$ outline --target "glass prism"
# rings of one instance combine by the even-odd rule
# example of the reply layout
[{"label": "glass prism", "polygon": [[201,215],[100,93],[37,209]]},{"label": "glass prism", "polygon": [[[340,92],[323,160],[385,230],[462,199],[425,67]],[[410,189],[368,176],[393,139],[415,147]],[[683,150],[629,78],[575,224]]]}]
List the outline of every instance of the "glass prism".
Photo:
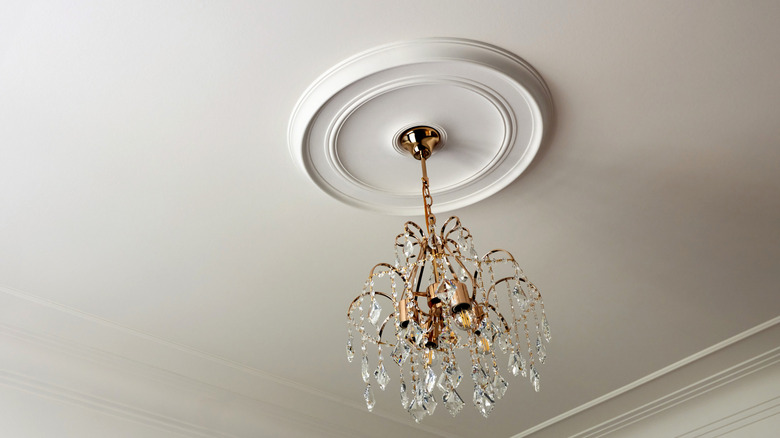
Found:
[{"label": "glass prism", "polygon": [[377,368],[374,373],[374,376],[381,390],[384,390],[390,379],[390,378],[384,367],[383,362],[380,362]]},{"label": "glass prism", "polygon": [[531,375],[530,379],[535,391],[538,392],[540,391],[540,377],[538,373],[535,368],[535,367],[532,366],[530,370]]},{"label": "glass prism", "polygon": [[361,361],[361,371],[362,377],[364,382],[367,383],[369,382],[369,369],[368,360],[367,356],[363,355]]},{"label": "glass prism", "polygon": [[368,318],[371,323],[376,326],[380,317],[381,311],[382,309],[378,302],[374,298],[371,303],[371,306]]},{"label": "glass prism", "polygon": [[445,406],[449,412],[453,417],[457,415],[462,409],[465,405],[465,403],[455,389],[451,389],[443,394],[442,399]]},{"label": "glass prism", "polygon": [[404,339],[400,339],[395,347],[391,353],[391,357],[400,367],[404,364],[408,357],[411,349],[411,347],[408,342]]},{"label": "glass prism", "polygon": [[364,396],[366,403],[368,411],[372,411],[375,405],[375,400],[373,392],[370,384],[368,384],[365,389]]},{"label": "glass prism", "polygon": [[350,338],[347,343],[346,347],[347,357],[348,362],[352,362],[354,358],[354,352],[352,344],[352,340]]},{"label": "glass prism", "polygon": [[501,399],[506,392],[508,387],[508,383],[500,374],[496,373],[493,380],[492,385],[494,390],[494,394],[496,399]]},{"label": "glass prism", "polygon": [[546,359],[546,351],[539,337],[536,340],[536,347],[538,358],[540,363],[544,364]]},{"label": "glass prism", "polygon": [[436,376],[431,367],[427,367],[425,373],[424,383],[426,391],[430,392],[433,390],[436,383]]},{"label": "glass prism", "polygon": [[404,255],[408,258],[412,256],[414,251],[414,249],[413,244],[411,240],[407,240],[404,246]]},{"label": "glass prism", "polygon": [[545,340],[549,343],[551,339],[551,335],[550,328],[546,315],[543,312],[542,319],[543,333]]}]

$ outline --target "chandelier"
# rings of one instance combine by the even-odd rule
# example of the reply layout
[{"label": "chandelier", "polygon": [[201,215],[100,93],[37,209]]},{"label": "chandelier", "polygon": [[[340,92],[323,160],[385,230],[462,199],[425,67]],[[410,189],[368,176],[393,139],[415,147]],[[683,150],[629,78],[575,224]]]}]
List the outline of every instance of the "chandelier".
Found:
[{"label": "chandelier", "polygon": [[[422,194],[425,218],[425,229],[412,222],[405,222],[403,232],[394,238],[395,260],[393,264],[379,263],[373,267],[360,295],[353,300],[347,311],[348,337],[346,348],[348,361],[352,362],[358,352],[362,378],[366,385],[364,395],[368,411],[375,406],[374,384],[384,391],[395,374],[399,381],[401,405],[418,422],[434,412],[440,400],[453,417],[467,405],[463,398],[469,393],[478,412],[487,418],[508,388],[507,375],[528,377],[535,392],[540,390],[540,377],[537,367],[546,361],[545,345],[552,339],[541,296],[535,285],[529,281],[511,254],[501,249],[492,250],[480,257],[475,250],[471,232],[453,215],[439,227],[431,210],[432,204],[426,162],[441,138],[437,129],[425,126],[418,126],[402,132],[400,145],[422,164]],[[369,347],[376,345],[376,363],[369,359]],[[471,376],[473,389],[462,383],[464,373]],[[386,365],[387,358],[398,366]]]}]

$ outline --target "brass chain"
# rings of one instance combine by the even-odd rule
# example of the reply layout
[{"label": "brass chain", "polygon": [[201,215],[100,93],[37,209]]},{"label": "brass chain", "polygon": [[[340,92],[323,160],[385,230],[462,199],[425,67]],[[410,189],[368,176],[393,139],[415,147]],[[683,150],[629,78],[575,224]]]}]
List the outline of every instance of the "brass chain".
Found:
[{"label": "brass chain", "polygon": [[427,175],[426,160],[424,157],[420,159],[422,167],[422,193],[424,204],[424,211],[427,230],[430,237],[432,237],[435,233],[436,219],[431,210],[432,206],[432,197],[430,193],[428,176]]}]

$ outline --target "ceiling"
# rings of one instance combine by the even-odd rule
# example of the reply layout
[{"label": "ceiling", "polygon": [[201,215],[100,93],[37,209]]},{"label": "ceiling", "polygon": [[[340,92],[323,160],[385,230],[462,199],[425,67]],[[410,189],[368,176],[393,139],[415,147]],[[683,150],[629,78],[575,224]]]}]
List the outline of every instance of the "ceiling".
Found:
[{"label": "ceiling", "polygon": [[[443,435],[512,437],[778,316],[780,307],[780,84],[780,2],[532,2],[398,1],[392,3],[356,1],[216,2],[5,2],[0,8],[0,286],[4,292],[140,337],[285,384],[262,394],[272,405],[289,386],[335,403],[306,413],[316,419],[320,409],[340,410],[368,427],[383,421],[408,429],[416,427],[397,402],[397,380],[379,397],[374,415],[353,408],[363,403],[359,365],[344,360],[345,312],[374,263],[393,259],[391,244],[406,218],[364,211],[341,203],[320,191],[293,163],[286,141],[288,119],[300,94],[325,70],[360,51],[400,40],[443,36],[480,40],[511,51],[532,64],[544,78],[554,98],[555,123],[531,166],[513,183],[487,200],[455,211],[474,234],[478,251],[508,248],[542,292],[553,333],[538,395],[517,377],[487,422],[469,406],[453,420],[443,410],[425,420],[419,434],[439,429]],[[167,370],[165,352],[136,349],[63,324],[55,336]],[[18,322],[34,332],[52,332],[40,319]],[[10,325],[20,315],[5,311],[1,320]],[[388,431],[375,430],[365,436],[392,436]]]}]

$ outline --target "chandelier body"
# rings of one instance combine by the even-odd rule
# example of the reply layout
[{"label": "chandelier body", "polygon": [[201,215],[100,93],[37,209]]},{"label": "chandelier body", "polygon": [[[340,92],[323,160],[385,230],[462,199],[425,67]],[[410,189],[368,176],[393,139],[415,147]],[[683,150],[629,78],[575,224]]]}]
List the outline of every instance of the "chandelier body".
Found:
[{"label": "chandelier body", "polygon": [[[438,229],[433,212],[426,162],[439,141],[439,133],[431,127],[418,126],[405,131],[400,137],[400,145],[421,162],[425,229],[412,222],[404,223],[404,232],[395,237],[395,260],[394,264],[380,263],[374,266],[360,294],[350,304],[347,314],[348,329],[347,358],[352,362],[359,347],[362,377],[366,385],[364,396],[369,412],[375,404],[371,377],[383,391],[391,379],[385,360],[386,353],[397,366],[401,403],[417,422],[434,412],[438,403],[435,389],[439,390],[442,403],[454,417],[465,405],[461,383],[464,371],[470,373],[473,383],[472,401],[477,410],[486,418],[506,391],[509,383],[500,373],[527,376],[536,392],[540,389],[540,377],[536,367],[546,360],[546,344],[552,339],[541,296],[535,285],[529,281],[511,254],[505,250],[493,249],[480,258],[475,250],[470,231],[462,226],[459,218],[452,216]],[[377,352],[376,367],[370,365],[368,347],[375,345]],[[502,361],[508,364],[503,372],[498,364]],[[383,318],[383,303],[388,309]]]}]

